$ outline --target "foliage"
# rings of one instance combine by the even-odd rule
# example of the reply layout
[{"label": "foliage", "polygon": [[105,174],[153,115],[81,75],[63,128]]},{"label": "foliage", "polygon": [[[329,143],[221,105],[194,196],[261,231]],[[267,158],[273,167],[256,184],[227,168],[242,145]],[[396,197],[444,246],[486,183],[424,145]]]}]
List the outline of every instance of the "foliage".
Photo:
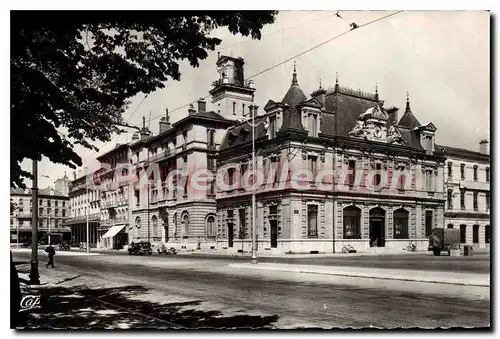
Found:
[{"label": "foliage", "polygon": [[[23,177],[31,178],[31,174],[21,169],[20,164],[25,158],[41,160],[44,155],[52,162],[66,165],[72,168],[82,165],[82,160],[74,151],[74,146],[78,144],[97,151],[93,141],[110,142],[111,133],[120,131],[115,124],[122,122],[122,115],[132,97],[141,92],[147,94],[164,87],[167,79],[180,80],[179,62],[188,61],[193,68],[221,43],[220,39],[210,35],[216,28],[225,27],[232,33],[259,39],[264,25],[274,22],[276,12],[261,11],[229,12],[149,12],[145,11],[115,12],[31,12],[24,11],[11,13],[11,187],[24,187]],[[68,133],[59,133],[58,128]]]}]

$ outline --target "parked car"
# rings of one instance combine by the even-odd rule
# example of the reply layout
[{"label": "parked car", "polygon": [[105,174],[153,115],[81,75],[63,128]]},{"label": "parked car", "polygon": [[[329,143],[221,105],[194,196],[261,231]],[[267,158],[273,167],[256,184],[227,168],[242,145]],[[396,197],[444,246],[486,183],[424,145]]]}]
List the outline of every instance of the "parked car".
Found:
[{"label": "parked car", "polygon": [[131,243],[129,247],[128,246],[128,251],[129,255],[151,255],[152,253],[152,246],[150,242],[139,242],[135,243]]},{"label": "parked car", "polygon": [[446,251],[449,256],[452,248],[458,248],[460,241],[460,230],[456,229],[440,228],[433,229],[429,238],[429,245],[428,250],[433,252],[434,256],[439,256],[442,251]]}]

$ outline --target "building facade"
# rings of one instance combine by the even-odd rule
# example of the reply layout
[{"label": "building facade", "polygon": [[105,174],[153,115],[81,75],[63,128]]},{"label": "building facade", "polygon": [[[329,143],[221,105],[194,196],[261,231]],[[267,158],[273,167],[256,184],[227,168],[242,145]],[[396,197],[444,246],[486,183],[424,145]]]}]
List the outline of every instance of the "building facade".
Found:
[{"label": "building facade", "polygon": [[466,244],[481,248],[489,247],[491,237],[490,218],[490,159],[487,140],[483,140],[480,144],[480,151],[478,152],[447,146],[439,146],[444,149],[447,158],[446,163],[445,188],[446,196],[445,225],[449,228],[460,228],[460,243]]},{"label": "building facade", "polygon": [[70,181],[65,172],[64,176],[62,178],[58,178],[54,183],[54,187],[56,191],[60,192],[62,195],[69,196],[69,187]]},{"label": "building facade", "polygon": [[[40,189],[38,195],[39,199],[38,204],[39,211],[38,218],[38,238],[40,242],[47,244],[50,232],[51,243],[57,243],[65,240],[70,241],[70,229],[64,225],[66,220],[69,216],[70,209],[68,198],[52,188]],[[18,238],[20,243],[31,242],[32,236],[32,217],[33,209],[32,192],[28,189],[25,190],[19,189],[11,189],[11,211],[10,218],[11,242],[17,242]]]},{"label": "building facade", "polygon": [[[98,230],[100,223],[100,209],[99,192],[90,185],[89,186],[88,176],[83,176],[77,179],[74,172],[74,180],[69,183],[68,191],[69,195],[70,217],[66,220],[65,225],[71,229],[71,246],[78,247],[81,243],[85,243],[89,242],[91,248],[95,248],[99,242],[99,237]],[[88,221],[89,236],[87,240],[87,219]],[[94,174],[88,174],[91,176]]]},{"label": "building facade", "polygon": [[[341,252],[344,246],[353,246],[358,252],[371,251],[401,251],[412,242],[420,250],[427,249],[428,236],[432,228],[444,226],[444,157],[441,150],[434,144],[436,128],[432,123],[421,125],[411,111],[409,98],[403,116],[398,120],[398,109],[393,107],[385,108],[377,93],[365,93],[336,85],[329,91],[319,88],[308,99],[299,86],[295,71],[290,88],[280,102],[270,100],[264,108],[264,114],[256,114],[256,126],[255,134],[257,162],[256,169],[263,169],[263,184],[256,190],[256,228],[259,251],[274,253],[302,253]],[[251,247],[251,193],[241,188],[241,177],[251,165],[251,127],[248,121],[229,128],[217,158],[219,168],[225,168],[229,181],[225,188],[217,192],[217,218],[219,246],[232,251],[249,251]],[[294,185],[301,170],[309,172],[304,184]]]}]

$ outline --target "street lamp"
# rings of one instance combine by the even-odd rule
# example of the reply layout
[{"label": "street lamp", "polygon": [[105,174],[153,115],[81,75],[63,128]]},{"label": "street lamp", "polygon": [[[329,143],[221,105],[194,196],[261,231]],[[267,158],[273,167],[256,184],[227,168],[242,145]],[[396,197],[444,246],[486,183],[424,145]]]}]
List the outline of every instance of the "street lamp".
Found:
[{"label": "street lamp", "polygon": [[257,105],[250,105],[251,119],[251,123],[247,121],[252,127],[252,173],[253,177],[252,184],[252,247],[251,264],[257,264],[257,257],[256,244],[257,240],[256,233],[256,224],[255,220],[256,210],[256,204],[255,183],[256,173],[255,150],[255,127],[263,123],[267,130],[267,121],[265,120],[255,124],[255,115],[257,111],[258,107]]}]

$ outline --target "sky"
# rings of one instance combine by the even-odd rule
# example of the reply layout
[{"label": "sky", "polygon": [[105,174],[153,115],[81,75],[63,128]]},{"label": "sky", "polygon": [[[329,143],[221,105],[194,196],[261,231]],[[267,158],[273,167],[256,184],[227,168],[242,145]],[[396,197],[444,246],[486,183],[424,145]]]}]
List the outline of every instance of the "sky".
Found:
[{"label": "sky", "polygon": [[[318,88],[320,79],[324,87],[334,86],[337,72],[340,85],[371,92],[378,86],[379,96],[387,105],[400,107],[399,118],[404,111],[407,90],[410,96],[412,110],[421,124],[433,122],[436,127],[436,143],[479,151],[479,140],[490,138],[490,17],[488,12],[468,11],[406,11],[355,30],[289,61],[254,78],[256,88],[255,99],[261,113],[268,99],[281,100],[291,83],[294,61],[296,62],[299,85],[307,96]],[[278,14],[275,24],[264,27],[261,41],[230,34],[226,29],[215,30],[212,35],[222,39],[222,44],[195,68],[186,63],[180,63],[181,81],[168,81],[165,88],[146,97],[141,93],[134,97],[129,108],[124,114],[124,121],[134,125],[142,125],[143,116],[154,135],[158,133],[158,122],[168,106],[171,123],[187,115],[187,109],[173,110],[207,95],[213,81],[217,78],[216,67],[217,53],[245,58],[245,78],[284,61],[348,30],[350,21],[359,25],[391,13],[382,11],[339,11],[343,19],[334,16],[336,11],[283,11]],[[97,153],[78,146],[74,149],[83,159],[84,165],[76,173],[81,176],[85,165],[92,171],[100,167],[96,156],[107,152],[118,143],[130,142],[133,130],[128,133],[113,137],[111,143],[95,145],[101,149]],[[66,172],[69,178],[73,179],[73,170],[68,167],[54,164],[44,158],[39,164],[39,187],[47,187]],[[31,161],[24,161],[22,167],[31,172]],[[207,108],[211,109],[211,102],[207,100]],[[29,188],[32,182],[25,180]]]}]

